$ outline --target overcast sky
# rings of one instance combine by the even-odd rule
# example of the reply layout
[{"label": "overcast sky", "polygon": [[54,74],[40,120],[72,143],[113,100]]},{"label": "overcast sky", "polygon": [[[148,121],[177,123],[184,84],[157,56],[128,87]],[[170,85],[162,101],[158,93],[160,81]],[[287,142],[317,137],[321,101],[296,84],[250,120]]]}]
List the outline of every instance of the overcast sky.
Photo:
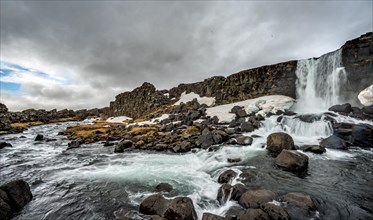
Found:
[{"label": "overcast sky", "polygon": [[358,1],[277,1],[199,2],[121,1],[1,1],[0,27],[1,93],[1,100],[12,111],[30,108],[62,109],[67,108],[77,109],[108,106],[110,101],[121,92],[131,90],[146,81],[152,83],[159,89],[170,88],[181,83],[196,82],[215,75],[226,76],[241,70],[290,60],[317,57],[327,52],[338,49],[346,41],[357,37],[373,29],[372,1]]}]

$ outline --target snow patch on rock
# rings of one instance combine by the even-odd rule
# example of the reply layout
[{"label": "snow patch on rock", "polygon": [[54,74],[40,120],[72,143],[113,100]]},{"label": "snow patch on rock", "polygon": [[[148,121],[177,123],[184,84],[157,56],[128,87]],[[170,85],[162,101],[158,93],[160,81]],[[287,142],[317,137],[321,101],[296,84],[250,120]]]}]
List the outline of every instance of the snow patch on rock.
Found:
[{"label": "snow patch on rock", "polygon": [[132,118],[125,116],[120,116],[116,117],[111,117],[106,120],[106,122],[113,123],[125,123],[126,120],[132,120]]},{"label": "snow patch on rock", "polygon": [[249,99],[244,101],[238,102],[207,108],[206,111],[207,115],[211,117],[217,116],[219,119],[219,123],[229,123],[235,119],[235,113],[230,113],[231,109],[235,106],[239,106],[244,107],[246,113],[250,114],[257,111],[257,115],[260,114],[263,116],[269,112],[274,113],[280,110],[283,111],[292,107],[295,102],[293,98],[281,95],[272,95],[270,96],[265,96],[253,99]]},{"label": "snow patch on rock", "polygon": [[215,97],[199,97],[201,96],[193,92],[186,94],[186,92],[183,92],[181,95],[180,99],[173,105],[180,105],[182,103],[186,103],[191,101],[196,98],[200,105],[201,104],[206,104],[207,106],[211,106],[215,104]]}]

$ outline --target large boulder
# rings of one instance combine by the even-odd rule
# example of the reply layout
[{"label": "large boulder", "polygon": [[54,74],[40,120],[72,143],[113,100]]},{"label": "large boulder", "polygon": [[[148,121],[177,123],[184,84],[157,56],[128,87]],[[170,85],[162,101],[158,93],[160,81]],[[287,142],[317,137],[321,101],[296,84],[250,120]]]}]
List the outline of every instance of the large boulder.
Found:
[{"label": "large boulder", "polygon": [[169,220],[195,220],[197,219],[197,215],[193,205],[193,203],[191,199],[187,197],[177,197],[172,200],[167,209],[165,212],[163,217]]},{"label": "large boulder", "polygon": [[221,174],[220,175],[218,178],[218,183],[230,183],[237,175],[237,173],[235,171],[231,170],[227,170],[225,171]]},{"label": "large boulder", "polygon": [[352,145],[357,146],[364,148],[373,148],[373,126],[369,125],[355,125],[354,127],[353,125],[350,141]]},{"label": "large boulder", "polygon": [[325,147],[323,148],[338,149],[343,150],[347,150],[347,146],[344,140],[343,140],[335,135],[333,135],[329,137],[324,139],[321,141],[320,146]]},{"label": "large boulder", "polygon": [[271,219],[267,213],[260,209],[249,209],[239,212],[239,213],[237,217],[237,220],[271,220]]},{"label": "large boulder", "polygon": [[168,207],[168,206],[170,203],[170,201],[165,198],[160,194],[154,194],[144,199],[140,205],[139,210],[142,213],[148,215],[156,215],[163,216],[163,215]]},{"label": "large boulder", "polygon": [[278,133],[273,133],[268,136],[267,139],[267,150],[277,155],[278,154],[284,149],[291,150],[295,150],[295,147],[293,139],[289,134],[281,132],[276,132]]},{"label": "large boulder", "polygon": [[333,106],[328,109],[330,111],[336,112],[339,113],[350,114],[348,113],[352,112],[352,109],[351,104],[347,103],[346,104],[336,105]]},{"label": "large boulder", "polygon": [[358,98],[362,105],[367,106],[373,105],[373,84],[371,85],[370,86],[359,93]]},{"label": "large boulder", "polygon": [[195,143],[198,147],[200,147],[204,149],[206,149],[215,143],[214,142],[214,141],[212,133],[208,131],[209,132],[202,132],[204,133],[200,136],[198,138]]},{"label": "large boulder", "polygon": [[308,157],[305,155],[297,151],[291,150],[284,150],[277,156],[276,161],[276,165],[288,171],[299,172],[306,170],[308,167]]},{"label": "large boulder", "polygon": [[242,195],[239,200],[239,204],[245,208],[260,208],[260,206],[265,204],[274,200],[276,196],[275,193],[269,190],[265,190],[261,189],[262,190],[256,190],[248,191],[243,194]]},{"label": "large boulder", "polygon": [[10,217],[14,212],[18,211],[31,201],[33,197],[29,187],[28,183],[23,180],[17,180],[10,182],[1,186],[0,187],[0,219],[10,219]]},{"label": "large boulder", "polygon": [[0,142],[0,149],[7,147],[11,147],[13,146],[9,143],[5,142]]},{"label": "large boulder", "polygon": [[291,192],[293,193],[289,193],[284,196],[283,195],[283,200],[290,204],[304,209],[315,210],[316,208],[316,207],[310,195],[304,193],[296,192]]}]

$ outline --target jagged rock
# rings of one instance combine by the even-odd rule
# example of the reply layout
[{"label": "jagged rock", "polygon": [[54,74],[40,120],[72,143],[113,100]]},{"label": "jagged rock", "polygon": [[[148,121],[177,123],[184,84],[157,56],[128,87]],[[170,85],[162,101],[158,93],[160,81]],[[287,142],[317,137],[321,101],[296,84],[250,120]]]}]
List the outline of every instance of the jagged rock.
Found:
[{"label": "jagged rock", "polygon": [[311,197],[311,196],[308,195],[303,193],[295,192],[291,192],[293,193],[289,193],[284,196],[283,195],[283,200],[291,204],[301,208],[306,209],[315,210],[316,208],[316,207]]},{"label": "jagged rock", "polygon": [[133,145],[133,143],[132,142],[127,140],[124,140],[122,141],[115,146],[114,152],[117,153],[123,153],[125,149],[131,148]]},{"label": "jagged rock", "polygon": [[206,149],[212,145],[214,144],[214,140],[211,132],[207,132],[209,133],[202,134],[202,135],[198,137],[197,141],[194,143],[198,146],[204,149]]},{"label": "jagged rock", "polygon": [[45,137],[41,134],[37,134],[37,135],[34,140],[35,141],[42,141],[44,138]]},{"label": "jagged rock", "polygon": [[317,154],[322,154],[326,152],[326,149],[323,147],[319,145],[303,145],[301,149],[305,152],[311,152]]},{"label": "jagged rock", "polygon": [[267,151],[268,149],[271,153],[278,154],[284,149],[290,150],[294,150],[296,149],[294,143],[293,138],[289,135],[285,133],[281,132],[276,132],[278,133],[273,133],[268,136],[267,139]]},{"label": "jagged rock", "polygon": [[232,181],[237,175],[238,174],[234,171],[232,170],[227,170],[225,171],[221,174],[220,175],[218,178],[218,183],[224,184],[222,183],[228,183]]},{"label": "jagged rock", "polygon": [[147,215],[156,215],[163,216],[163,215],[168,207],[168,206],[170,203],[170,201],[166,199],[160,194],[154,194],[144,199],[141,203],[139,209],[140,212]]},{"label": "jagged rock", "polygon": [[214,214],[208,213],[203,213],[202,220],[225,220],[225,218]]},{"label": "jagged rock", "polygon": [[269,190],[265,190],[261,189],[263,190],[256,190],[248,191],[243,194],[242,195],[239,200],[239,204],[243,206],[245,208],[260,208],[260,206],[266,204],[264,203],[270,202],[274,200],[276,196],[275,193]]},{"label": "jagged rock", "polygon": [[339,113],[343,113],[347,114],[353,111],[352,110],[351,104],[347,103],[346,104],[336,105],[333,106],[328,109],[330,111],[331,111]]},{"label": "jagged rock", "polygon": [[225,204],[229,198],[232,191],[232,186],[230,184],[226,183],[224,183],[218,190],[217,199],[220,205]]},{"label": "jagged rock", "polygon": [[169,220],[195,220],[197,219],[197,215],[193,205],[193,203],[191,199],[187,197],[177,197],[172,200],[167,209],[165,212],[163,217]]},{"label": "jagged rock", "polygon": [[238,214],[237,219],[238,220],[271,220],[267,213],[260,209],[249,209],[242,211]]},{"label": "jagged rock", "polygon": [[31,201],[33,197],[29,187],[28,183],[23,180],[16,180],[0,186],[0,217],[5,220],[10,219],[11,216],[14,212],[18,211]]},{"label": "jagged rock", "polygon": [[333,135],[329,137],[324,139],[320,142],[320,146],[325,147],[323,148],[339,149],[343,150],[347,150],[347,147],[345,141],[338,137],[334,135]]},{"label": "jagged rock", "polygon": [[307,156],[303,154],[293,150],[282,150],[282,152],[277,156],[276,161],[276,165],[279,166],[285,170],[295,172],[300,172],[306,170],[308,167],[308,158]]},{"label": "jagged rock", "polygon": [[248,136],[240,135],[242,136],[238,136],[236,139],[237,144],[242,145],[251,145],[253,141],[253,138],[249,136]]},{"label": "jagged rock", "polygon": [[158,192],[171,192],[173,190],[173,186],[171,184],[167,183],[162,183],[158,184],[155,188],[155,190]]},{"label": "jagged rock", "polygon": [[5,142],[0,142],[0,149],[7,147],[11,147],[13,146],[9,143]]},{"label": "jagged rock", "polygon": [[263,205],[262,205],[261,209],[267,213],[269,215],[270,219],[283,220],[289,220],[290,218],[286,210],[279,206],[273,204],[267,203]]}]

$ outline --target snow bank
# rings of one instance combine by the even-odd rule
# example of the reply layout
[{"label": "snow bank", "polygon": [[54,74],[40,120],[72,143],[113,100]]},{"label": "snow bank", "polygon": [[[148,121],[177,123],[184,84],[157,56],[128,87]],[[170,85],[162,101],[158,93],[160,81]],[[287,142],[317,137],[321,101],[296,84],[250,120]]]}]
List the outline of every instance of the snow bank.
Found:
[{"label": "snow bank", "polygon": [[206,112],[208,116],[212,117],[217,116],[219,119],[219,123],[228,123],[235,119],[235,114],[230,113],[231,109],[235,106],[239,106],[244,107],[245,111],[249,114],[253,112],[257,112],[257,114],[265,115],[265,114],[270,112],[275,113],[280,110],[283,111],[290,108],[295,102],[294,99],[286,96],[278,95],[272,95],[270,96],[265,96],[257,98],[234,103],[207,108]]},{"label": "snow bank", "polygon": [[169,116],[169,114],[164,114],[160,116],[147,121],[139,122],[132,123],[127,126],[135,125],[138,126],[149,125],[153,125],[158,123],[165,119],[167,119]]},{"label": "snow bank", "polygon": [[206,104],[207,106],[211,106],[215,104],[215,98],[213,97],[199,97],[201,96],[193,92],[186,94],[186,92],[183,92],[181,95],[180,99],[173,105],[180,105],[182,103],[186,103],[191,101],[196,98],[200,105],[201,104]]},{"label": "snow bank", "polygon": [[358,98],[362,105],[367,106],[373,105],[373,83],[372,85],[365,89],[359,93]]},{"label": "snow bank", "polygon": [[132,118],[125,116],[119,116],[117,117],[111,117],[106,120],[107,122],[114,123],[125,123],[124,121],[128,120],[132,120]]}]

